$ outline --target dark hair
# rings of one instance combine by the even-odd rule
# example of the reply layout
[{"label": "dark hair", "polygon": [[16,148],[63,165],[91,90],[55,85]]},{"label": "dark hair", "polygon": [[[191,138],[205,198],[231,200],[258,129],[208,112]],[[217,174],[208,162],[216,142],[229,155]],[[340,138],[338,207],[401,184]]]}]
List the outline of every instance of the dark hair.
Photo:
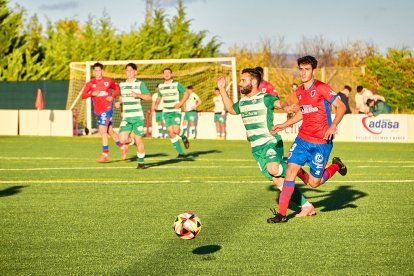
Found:
[{"label": "dark hair", "polygon": [[167,67],[165,68],[164,68],[162,72],[167,71],[165,70],[169,70],[172,74],[172,69],[168,67]]},{"label": "dark hair", "polygon": [[298,86],[298,84],[296,83],[292,83],[291,86],[295,86],[293,85]]},{"label": "dark hair", "polygon": [[361,92],[363,90],[363,86],[362,85],[358,85],[356,89],[358,91],[356,92]]},{"label": "dark hair", "polygon": [[260,73],[263,78],[264,69],[261,67],[259,66],[255,68],[256,70],[260,72]]},{"label": "dark hair", "polygon": [[94,63],[96,64],[93,64],[92,68],[98,67],[102,69],[104,68],[103,64],[98,62]]},{"label": "dark hair", "polygon": [[298,59],[297,62],[298,66],[303,65],[305,65],[310,64],[312,67],[312,69],[316,69],[318,63],[315,57],[311,56],[307,55],[309,56],[305,56]]},{"label": "dark hair", "polygon": [[193,86],[191,85],[189,85],[188,87],[187,85],[187,89],[192,90],[193,90]]},{"label": "dark hair", "polygon": [[219,88],[217,87],[215,87],[215,90],[219,90]]},{"label": "dark hair", "polygon": [[369,106],[371,102],[376,102],[372,99],[368,99],[366,103],[366,105],[368,105]]},{"label": "dark hair", "polygon": [[262,80],[262,77],[259,71],[255,68],[246,68],[242,70],[242,74],[247,73],[252,77],[252,78],[257,80],[257,87],[259,86]]},{"label": "dark hair", "polygon": [[132,69],[137,70],[137,65],[134,63],[128,63],[125,67],[126,70],[128,68],[126,67],[131,67]]},{"label": "dark hair", "polygon": [[347,89],[350,93],[352,90],[352,89],[349,85],[345,85],[344,88],[345,89]]}]

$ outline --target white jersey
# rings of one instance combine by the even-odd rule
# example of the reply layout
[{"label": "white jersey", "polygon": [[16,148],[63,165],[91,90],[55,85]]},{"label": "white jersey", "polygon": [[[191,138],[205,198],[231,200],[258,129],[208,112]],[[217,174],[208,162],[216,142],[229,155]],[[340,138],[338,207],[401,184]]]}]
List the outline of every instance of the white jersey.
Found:
[{"label": "white jersey", "polygon": [[[160,103],[159,103],[157,108],[156,111],[162,111],[163,109],[163,103],[161,100]],[[156,101],[158,97],[158,93],[154,93],[152,96],[152,102],[156,102]]]},{"label": "white jersey", "polygon": [[200,99],[198,95],[196,93],[192,92],[189,97],[186,101],[186,111],[195,111],[196,109],[197,100],[198,102]]},{"label": "white jersey", "polygon": [[221,96],[219,95],[213,97],[214,107],[214,112],[217,113],[222,113],[222,115],[225,111],[225,107]]},{"label": "white jersey", "polygon": [[122,98],[123,108],[123,118],[134,118],[139,117],[144,118],[143,108],[141,104],[141,99],[137,99],[132,96],[133,91],[138,94],[149,94],[149,91],[145,83],[139,80],[135,79],[134,81],[130,82],[125,81],[120,83],[120,93]]}]

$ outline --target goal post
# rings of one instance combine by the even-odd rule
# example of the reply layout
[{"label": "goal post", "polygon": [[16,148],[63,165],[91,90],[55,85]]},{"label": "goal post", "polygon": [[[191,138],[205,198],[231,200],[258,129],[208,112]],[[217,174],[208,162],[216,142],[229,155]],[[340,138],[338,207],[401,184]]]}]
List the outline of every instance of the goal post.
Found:
[{"label": "goal post", "polygon": [[[125,65],[132,62],[138,65],[137,79],[141,80],[145,83],[152,94],[155,93],[157,85],[163,82],[163,78],[162,69],[168,67],[172,69],[173,73],[173,79],[179,81],[186,87],[190,85],[194,87],[193,91],[199,96],[202,101],[199,111],[213,111],[214,105],[212,100],[214,96],[214,90],[218,76],[224,76],[228,84],[227,90],[235,103],[238,99],[236,61],[235,57],[220,57],[216,58],[172,59],[150,60],[125,60],[103,61],[72,62],[70,65],[70,78],[68,96],[66,108],[70,110],[76,110],[80,126],[90,129],[94,128],[93,113],[91,100],[89,97],[85,102],[81,98],[81,91],[85,83],[91,79],[91,68],[94,63],[99,62],[104,65],[104,76],[114,79],[118,83],[125,80]],[[120,111],[115,108],[112,121],[115,128],[119,126],[121,119]],[[151,102],[143,102],[144,109],[149,110],[151,106]]]}]

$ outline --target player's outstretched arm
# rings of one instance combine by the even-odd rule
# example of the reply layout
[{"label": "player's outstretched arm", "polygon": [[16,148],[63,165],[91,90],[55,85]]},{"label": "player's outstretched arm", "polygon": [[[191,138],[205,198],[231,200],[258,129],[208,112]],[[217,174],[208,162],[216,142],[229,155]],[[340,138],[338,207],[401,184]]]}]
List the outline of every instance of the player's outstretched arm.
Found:
[{"label": "player's outstretched arm", "polygon": [[299,110],[299,112],[295,112],[297,113],[292,117],[281,124],[274,125],[271,130],[271,134],[275,134],[298,122],[302,120],[302,114]]},{"label": "player's outstretched arm", "polygon": [[235,115],[236,113],[233,108],[233,102],[230,98],[226,90],[225,91],[226,82],[224,77],[220,76],[217,81],[217,86],[219,89],[222,99],[227,111],[231,114]]}]

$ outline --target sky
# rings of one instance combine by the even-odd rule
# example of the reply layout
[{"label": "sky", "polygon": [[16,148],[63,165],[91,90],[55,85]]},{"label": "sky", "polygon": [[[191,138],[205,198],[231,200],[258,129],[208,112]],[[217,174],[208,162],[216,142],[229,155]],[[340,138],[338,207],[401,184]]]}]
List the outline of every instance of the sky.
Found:
[{"label": "sky", "polygon": [[[206,44],[214,35],[222,44],[219,52],[227,53],[230,47],[236,45],[253,49],[264,40],[276,41],[282,38],[288,53],[295,53],[296,46],[305,38],[323,37],[327,41],[332,42],[340,48],[358,40],[364,41],[376,45],[381,53],[385,54],[388,48],[406,48],[414,52],[414,0],[314,0],[310,1],[298,0],[183,0],[186,9],[187,19],[191,19],[191,28],[192,32],[207,31]],[[36,14],[43,25],[48,20],[55,22],[62,19],[76,19],[82,23],[86,22],[89,16],[101,18],[105,10],[109,14],[112,23],[118,32],[129,32],[134,24],[139,27],[145,20],[146,0],[9,0],[8,6],[13,9],[18,4],[26,9],[28,17]],[[153,0],[154,6],[164,10],[169,19],[176,14],[177,0]]]}]

